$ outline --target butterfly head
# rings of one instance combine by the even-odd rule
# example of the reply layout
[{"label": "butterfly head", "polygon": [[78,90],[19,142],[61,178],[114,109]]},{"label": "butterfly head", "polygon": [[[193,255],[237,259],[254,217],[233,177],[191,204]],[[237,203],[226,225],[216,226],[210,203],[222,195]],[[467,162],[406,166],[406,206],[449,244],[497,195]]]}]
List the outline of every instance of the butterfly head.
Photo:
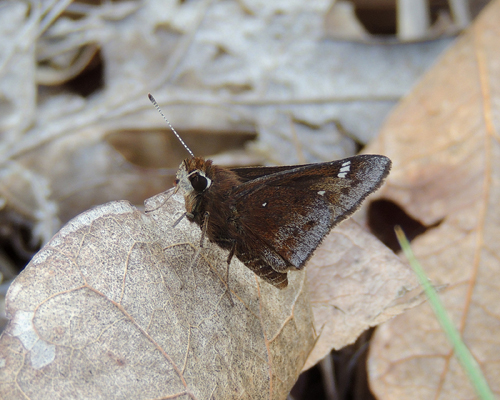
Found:
[{"label": "butterfly head", "polygon": [[177,172],[175,184],[176,184],[176,191],[180,189],[184,194],[185,196],[196,196],[206,191],[212,184],[212,160],[205,160],[199,157],[194,157],[196,158],[187,159],[182,162]]}]

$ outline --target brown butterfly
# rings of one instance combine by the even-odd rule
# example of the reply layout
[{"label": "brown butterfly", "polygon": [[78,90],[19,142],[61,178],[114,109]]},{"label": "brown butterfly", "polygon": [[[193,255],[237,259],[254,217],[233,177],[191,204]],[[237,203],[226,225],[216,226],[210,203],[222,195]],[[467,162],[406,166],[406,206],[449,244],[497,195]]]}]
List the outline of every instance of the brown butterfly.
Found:
[{"label": "brown butterfly", "polygon": [[[389,158],[379,155],[361,155],[325,163],[272,167],[257,167],[229,169],[213,165],[212,161],[196,157],[188,150],[193,157],[182,161],[176,176],[176,189],[184,195],[187,218],[201,227],[203,235],[223,249],[229,250],[228,267],[234,255],[257,275],[279,289],[287,287],[287,271],[302,269],[317,247],[334,226],[354,213],[366,197],[380,187],[392,166]],[[151,94],[149,99],[159,109]]]}]

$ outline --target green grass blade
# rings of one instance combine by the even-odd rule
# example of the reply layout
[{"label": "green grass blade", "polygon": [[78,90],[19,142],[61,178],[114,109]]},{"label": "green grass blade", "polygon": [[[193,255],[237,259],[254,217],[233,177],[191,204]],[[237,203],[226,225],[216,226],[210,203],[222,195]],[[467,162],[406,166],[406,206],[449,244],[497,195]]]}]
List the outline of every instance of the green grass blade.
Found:
[{"label": "green grass blade", "polygon": [[484,400],[493,400],[495,398],[478,364],[462,340],[458,331],[453,324],[440,300],[436,291],[430,283],[421,266],[414,256],[409,243],[401,228],[397,225],[395,229],[398,240],[407,258],[426,294],[443,330],[454,348],[455,354],[464,369],[476,391],[479,397]]}]

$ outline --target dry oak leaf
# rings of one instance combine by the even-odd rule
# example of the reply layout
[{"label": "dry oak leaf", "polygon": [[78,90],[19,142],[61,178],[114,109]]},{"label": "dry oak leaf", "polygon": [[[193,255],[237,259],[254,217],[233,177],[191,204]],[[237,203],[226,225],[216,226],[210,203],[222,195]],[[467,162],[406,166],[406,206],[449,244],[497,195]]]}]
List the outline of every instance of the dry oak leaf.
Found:
[{"label": "dry oak leaf", "polygon": [[199,254],[198,262],[191,263],[200,240],[200,229],[185,219],[173,229],[172,225],[185,210],[183,199],[166,192],[148,200],[145,215],[125,201],[113,202],[92,209],[71,220],[33,259],[10,287],[7,299],[7,312],[10,322],[0,339],[0,399],[130,398],[253,399],[285,399],[295,382],[315,339],[311,311],[305,288],[305,273],[291,273],[289,289],[278,290],[256,278],[254,274],[235,259],[231,264],[229,285],[234,306],[230,303],[225,282],[227,253],[208,243]]},{"label": "dry oak leaf", "polygon": [[[412,248],[434,284],[449,284],[439,295],[462,336],[480,366],[493,392],[500,397],[500,286],[497,279],[500,274],[500,133],[500,4],[498,0],[486,7],[473,25],[449,50],[406,99],[395,109],[383,131],[377,146],[371,147],[371,151],[382,151],[393,160],[393,170],[380,195],[399,204],[413,217],[429,226],[440,221],[439,225],[413,240]],[[425,305],[411,311],[378,328],[372,340],[370,357],[368,362],[371,388],[379,399],[463,399],[475,397],[475,392],[457,361],[429,306]]]},{"label": "dry oak leaf", "polygon": [[353,219],[345,220],[329,234],[317,250],[307,266],[307,276],[309,295],[314,316],[315,329],[320,334],[306,362],[305,369],[313,366],[333,349],[337,350],[353,343],[365,330],[382,323],[423,302],[425,297],[411,268],[405,264],[389,249]]}]

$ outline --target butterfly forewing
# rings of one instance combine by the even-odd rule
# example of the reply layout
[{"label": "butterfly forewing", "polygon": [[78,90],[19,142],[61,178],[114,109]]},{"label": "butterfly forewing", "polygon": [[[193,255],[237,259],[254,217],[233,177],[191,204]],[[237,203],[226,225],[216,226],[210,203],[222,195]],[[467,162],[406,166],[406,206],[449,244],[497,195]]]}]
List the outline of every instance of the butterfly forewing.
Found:
[{"label": "butterfly forewing", "polygon": [[243,183],[252,180],[262,177],[272,175],[279,172],[292,170],[293,169],[306,167],[315,164],[305,164],[301,165],[277,166],[267,167],[263,166],[253,167],[247,167],[231,169],[231,171],[235,172]]},{"label": "butterfly forewing", "polygon": [[313,252],[333,227],[353,213],[370,193],[377,189],[389,171],[390,163],[388,158],[381,156],[370,156],[364,155],[326,163],[282,168],[276,173],[265,175],[242,184],[235,189],[233,195],[236,200],[235,205],[240,217],[239,221],[244,234],[255,239],[247,243],[245,252],[252,254],[252,260],[260,259],[262,264],[269,265],[273,270],[283,273],[292,268],[302,268]]}]

